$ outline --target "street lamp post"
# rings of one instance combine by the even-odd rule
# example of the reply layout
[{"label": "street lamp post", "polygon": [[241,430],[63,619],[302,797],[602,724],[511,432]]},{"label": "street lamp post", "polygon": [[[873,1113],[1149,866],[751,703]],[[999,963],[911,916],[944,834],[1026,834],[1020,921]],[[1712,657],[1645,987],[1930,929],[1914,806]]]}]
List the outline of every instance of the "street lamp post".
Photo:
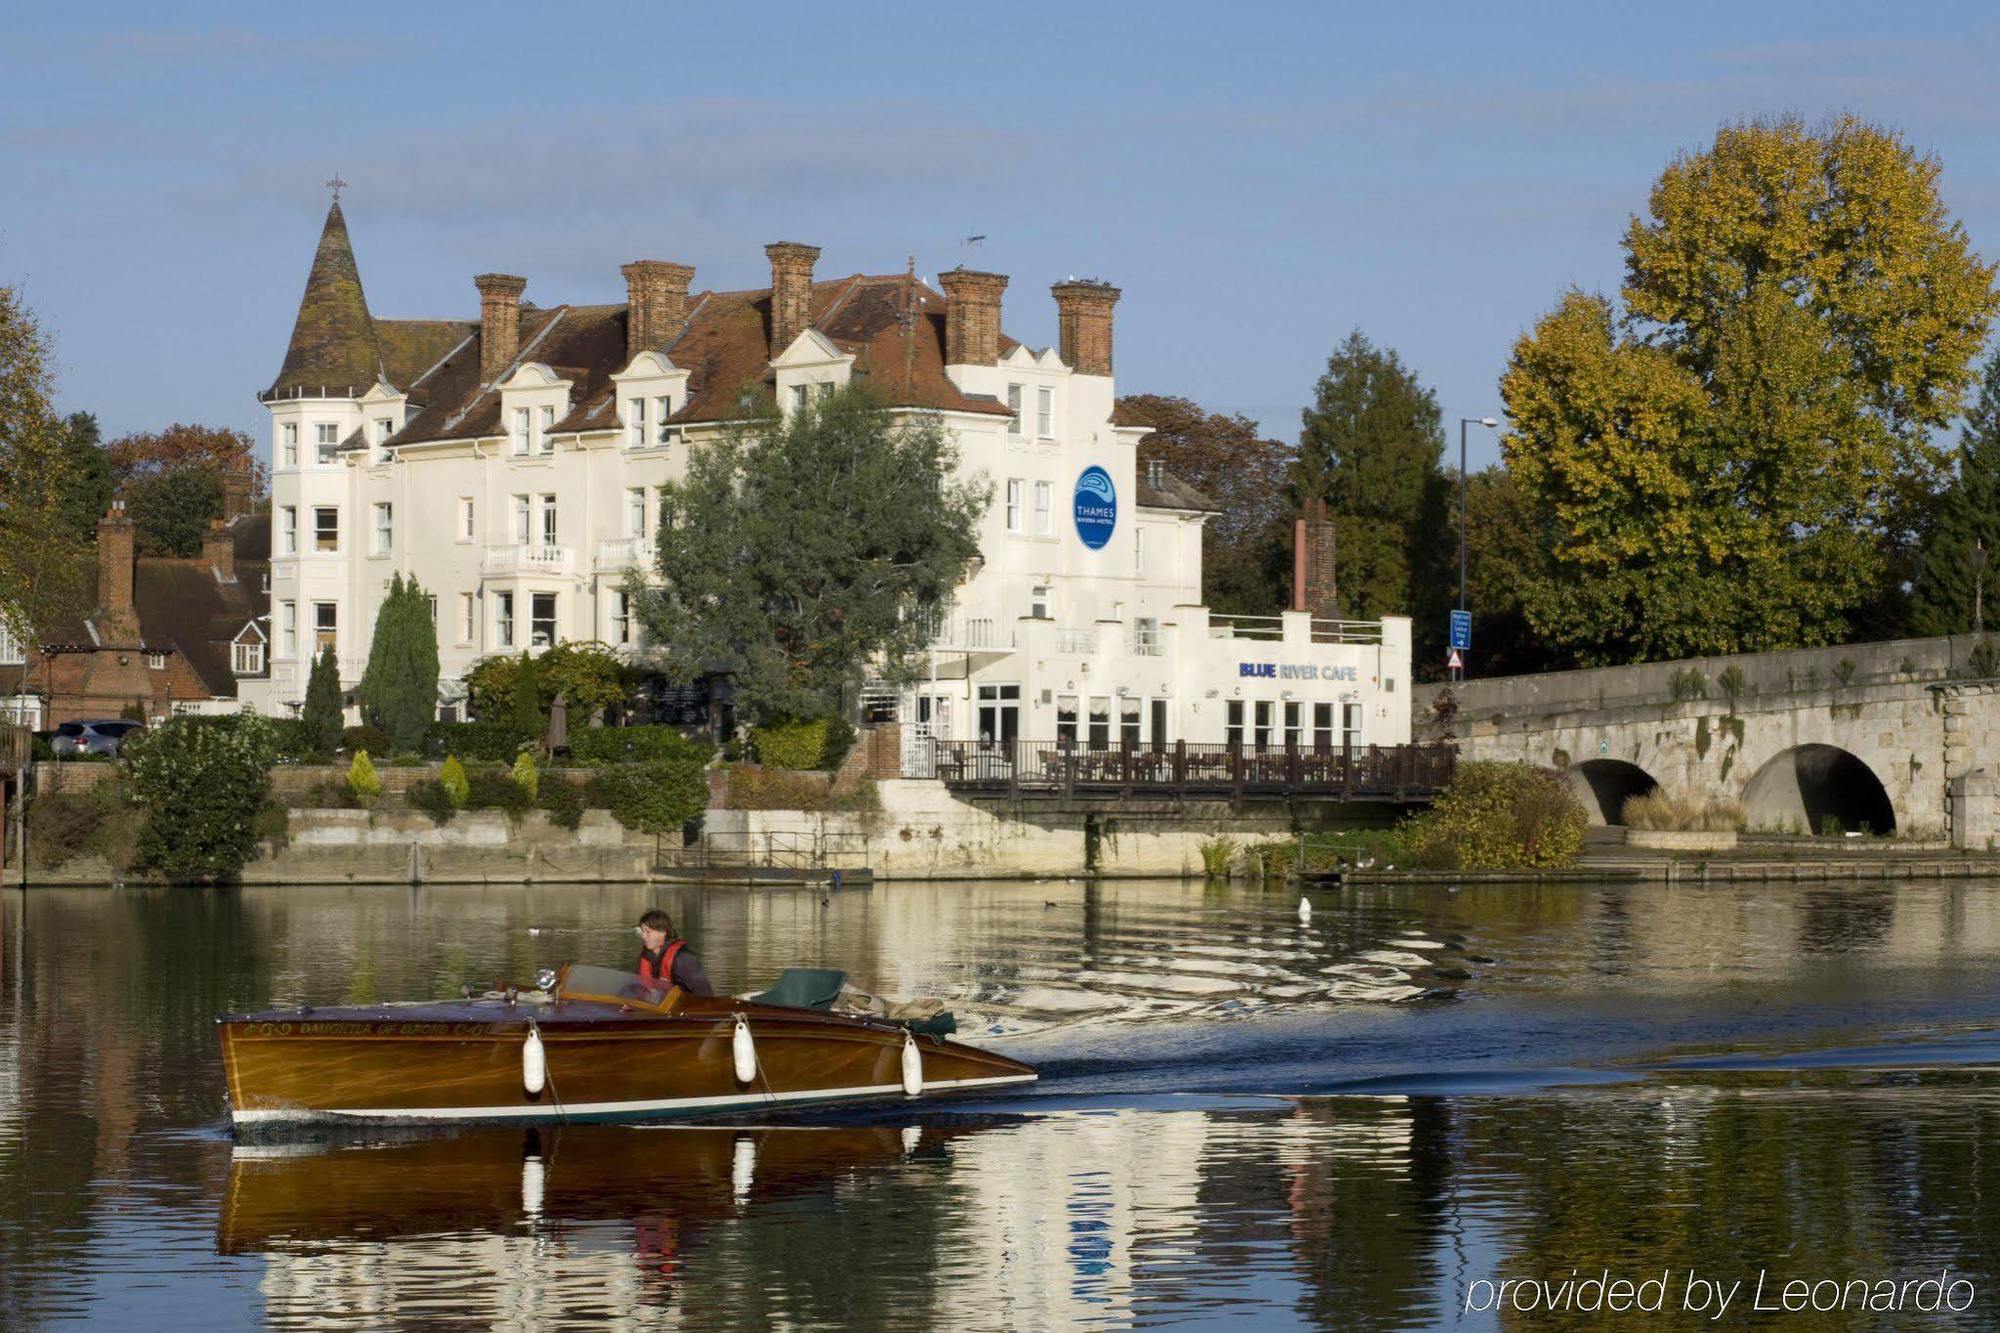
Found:
[{"label": "street lamp post", "polygon": [[[1467,611],[1467,551],[1468,547],[1467,508],[1467,479],[1468,475],[1467,442],[1469,426],[1475,423],[1487,428],[1496,428],[1499,423],[1492,417],[1461,418],[1461,453],[1458,483],[1459,497],[1459,582],[1457,607],[1460,612]],[[1465,669],[1461,666],[1456,677],[1462,681]]]}]

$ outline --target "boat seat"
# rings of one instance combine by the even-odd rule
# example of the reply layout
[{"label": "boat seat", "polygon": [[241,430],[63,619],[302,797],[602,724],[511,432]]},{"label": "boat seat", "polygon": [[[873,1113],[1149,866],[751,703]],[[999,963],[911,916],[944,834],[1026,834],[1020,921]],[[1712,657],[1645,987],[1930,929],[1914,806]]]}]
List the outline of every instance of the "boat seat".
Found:
[{"label": "boat seat", "polygon": [[749,997],[753,1003],[828,1011],[840,993],[846,974],[840,970],[793,968],[783,971],[777,981],[769,990]]}]

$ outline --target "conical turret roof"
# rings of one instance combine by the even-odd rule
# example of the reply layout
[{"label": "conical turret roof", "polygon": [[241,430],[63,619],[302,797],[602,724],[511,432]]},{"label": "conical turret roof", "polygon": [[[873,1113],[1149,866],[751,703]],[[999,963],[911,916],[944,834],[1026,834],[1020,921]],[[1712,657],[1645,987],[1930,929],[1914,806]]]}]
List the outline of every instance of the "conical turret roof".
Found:
[{"label": "conical turret roof", "polygon": [[329,210],[305,288],[283,365],[270,394],[299,390],[356,396],[377,380],[381,372],[379,348],[341,208],[336,199]]}]

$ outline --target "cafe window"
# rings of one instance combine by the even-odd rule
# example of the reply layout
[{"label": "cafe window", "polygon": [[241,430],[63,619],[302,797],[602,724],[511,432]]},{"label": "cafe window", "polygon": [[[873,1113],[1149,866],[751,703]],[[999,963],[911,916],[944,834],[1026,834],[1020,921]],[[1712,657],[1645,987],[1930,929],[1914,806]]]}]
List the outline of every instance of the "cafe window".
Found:
[{"label": "cafe window", "polygon": [[1107,749],[1110,744],[1110,698],[1106,696],[1091,696],[1089,706],[1089,719],[1088,742],[1091,749]]},{"label": "cafe window", "polygon": [[494,634],[496,646],[512,648],[515,641],[514,596],[512,592],[502,591],[494,593]]},{"label": "cafe window", "polygon": [[1330,752],[1333,747],[1333,704],[1326,702],[1318,702],[1313,705],[1313,733],[1312,744],[1315,752],[1323,754]]},{"label": "cafe window", "polygon": [[1286,701],[1283,705],[1284,730],[1283,741],[1287,750],[1299,748],[1302,744],[1301,730],[1303,705],[1295,701]]},{"label": "cafe window", "polygon": [[322,552],[337,552],[339,548],[339,509],[335,507],[315,507],[314,512],[315,550]]},{"label": "cafe window", "polygon": [[332,602],[319,602],[314,604],[314,618],[315,652],[322,652],[333,647],[337,652],[338,610],[337,604]]},{"label": "cafe window", "polygon": [[1057,721],[1056,725],[1057,743],[1060,748],[1074,748],[1077,742],[1078,708],[1078,696],[1071,694],[1057,696]]},{"label": "cafe window", "polygon": [[1343,706],[1343,743],[1348,746],[1359,748],[1362,744],[1363,718],[1363,706],[1358,703],[1348,703]]},{"label": "cafe window", "polygon": [[557,595],[553,593],[531,593],[531,647],[551,647],[557,640]]},{"label": "cafe window", "polygon": [[1262,753],[1270,748],[1272,736],[1273,706],[1271,701],[1265,700],[1254,701],[1253,718],[1253,744],[1256,751]]},{"label": "cafe window", "polygon": [[1129,749],[1137,749],[1141,742],[1142,701],[1136,697],[1124,697],[1119,700],[1120,726],[1120,745]]},{"label": "cafe window", "polygon": [[979,685],[977,721],[980,742],[985,745],[1012,745],[1018,737],[1020,686],[1016,684]]},{"label": "cafe window", "polygon": [[1244,701],[1231,699],[1226,703],[1226,743],[1233,749],[1242,747],[1244,735]]}]

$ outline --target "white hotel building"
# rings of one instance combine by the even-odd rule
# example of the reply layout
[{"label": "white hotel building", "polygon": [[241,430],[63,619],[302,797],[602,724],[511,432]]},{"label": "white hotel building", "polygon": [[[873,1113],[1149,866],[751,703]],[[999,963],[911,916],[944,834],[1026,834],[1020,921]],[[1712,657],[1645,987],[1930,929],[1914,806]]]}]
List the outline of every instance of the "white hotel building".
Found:
[{"label": "white hotel building", "polygon": [[1116,288],[1090,281],[1054,285],[1059,346],[1038,351],[1000,332],[1003,276],[960,269],[939,275],[940,292],[906,274],[817,278],[815,246],[768,245],[772,285],[749,291],[692,291],[693,268],[654,260],[626,265],[627,303],[539,307],[523,302],[524,278],[480,275],[478,319],[385,320],[370,315],[338,202],[326,220],[282,370],[261,399],[270,410],[273,460],[270,618],[242,636],[269,639],[268,675],[241,681],[245,705],[274,715],[298,706],[317,647],[333,644],[346,686],[360,680],[378,608],[393,574],[416,578],[435,600],[445,709],[460,697],[459,679],[481,656],[597,638],[643,659],[645,649],[625,591],[631,573],[651,569],[659,491],[753,394],[789,406],[864,374],[896,404],[941,414],[956,435],[961,469],[993,484],[975,565],[915,687],[878,694],[867,707],[944,738],[1075,739],[1081,746],[1178,740],[1280,745],[1400,744],[1409,741],[1410,622],[1335,624],[1300,612],[1228,624],[1201,605],[1202,529],[1214,509],[1196,490],[1137,460],[1143,429],[1116,420],[1111,344]]}]

